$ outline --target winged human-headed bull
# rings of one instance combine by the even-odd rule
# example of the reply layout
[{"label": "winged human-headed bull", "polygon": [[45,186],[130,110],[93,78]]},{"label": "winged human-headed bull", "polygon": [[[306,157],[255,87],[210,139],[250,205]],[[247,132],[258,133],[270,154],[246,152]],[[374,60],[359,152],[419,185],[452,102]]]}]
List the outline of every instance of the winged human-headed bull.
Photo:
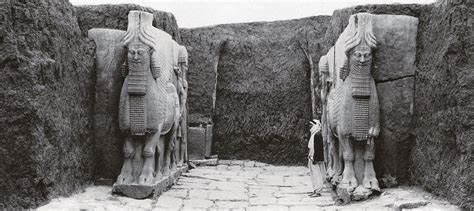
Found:
[{"label": "winged human-headed bull", "polygon": [[337,186],[352,191],[359,186],[365,189],[379,191],[379,187],[373,166],[374,154],[374,141],[380,132],[379,119],[379,103],[374,79],[371,73],[373,48],[378,44],[372,31],[371,14],[361,13],[351,16],[349,24],[336,43],[325,56],[321,57],[319,64],[320,76],[322,87],[321,91],[323,112],[322,118],[323,126],[323,139],[329,146],[328,175]]}]

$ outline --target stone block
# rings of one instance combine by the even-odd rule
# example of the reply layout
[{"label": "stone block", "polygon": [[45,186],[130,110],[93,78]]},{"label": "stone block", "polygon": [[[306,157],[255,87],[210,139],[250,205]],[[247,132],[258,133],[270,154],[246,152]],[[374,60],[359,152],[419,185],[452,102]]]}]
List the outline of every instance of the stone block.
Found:
[{"label": "stone block", "polygon": [[[264,196],[250,197],[249,200],[250,205],[269,205],[276,204],[278,199],[270,195],[268,196]],[[254,194],[257,192],[253,192]],[[258,191],[257,193],[259,193]]]},{"label": "stone block", "polygon": [[242,190],[229,190],[227,191],[211,191],[209,195],[209,199],[211,200],[228,201],[247,201],[248,199],[248,197],[246,193]]},{"label": "stone block", "polygon": [[288,206],[280,205],[259,205],[257,206],[251,206],[246,209],[248,211],[288,211],[289,209],[289,207]]},{"label": "stone block", "polygon": [[244,210],[245,210],[245,208],[249,206],[249,204],[248,202],[234,201],[216,201],[215,204],[219,210],[231,209],[232,211],[241,209]]},{"label": "stone block", "polygon": [[162,208],[170,208],[177,209],[181,208],[183,204],[183,199],[181,198],[179,198],[164,196],[163,195],[159,197],[156,202],[156,206]]},{"label": "stone block", "polygon": [[186,209],[192,210],[198,208],[208,209],[214,205],[213,201],[202,199],[185,199],[184,201],[184,205],[183,210]]},{"label": "stone block", "polygon": [[199,189],[190,189],[189,192],[189,198],[192,199],[209,199],[209,195],[210,191],[209,190]]},{"label": "stone block", "polygon": [[192,160],[200,160],[205,158],[206,138],[206,129],[203,127],[189,127],[188,132],[188,149],[189,159]]},{"label": "stone block", "polygon": [[158,196],[163,192],[167,190],[176,183],[180,176],[183,172],[187,171],[188,167],[184,166],[185,167],[179,167],[176,171],[172,171],[169,176],[164,176],[158,181],[152,185],[127,184],[122,185],[115,183],[113,186],[112,193],[118,194],[122,194],[129,197],[137,199],[142,199],[150,197],[154,197]]}]

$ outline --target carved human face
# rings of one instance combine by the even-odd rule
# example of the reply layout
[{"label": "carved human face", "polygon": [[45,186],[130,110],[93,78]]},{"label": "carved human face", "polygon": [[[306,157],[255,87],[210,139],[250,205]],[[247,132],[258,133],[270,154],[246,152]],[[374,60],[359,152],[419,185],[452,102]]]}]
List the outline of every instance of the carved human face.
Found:
[{"label": "carved human face", "polygon": [[146,45],[139,43],[133,43],[128,46],[128,53],[127,58],[128,56],[128,61],[134,63],[140,63],[148,61],[150,59],[150,55],[149,54],[150,48]]},{"label": "carved human face", "polygon": [[356,46],[351,52],[351,58],[352,62],[354,62],[359,65],[369,65],[372,60],[372,56],[370,47],[366,46]]}]

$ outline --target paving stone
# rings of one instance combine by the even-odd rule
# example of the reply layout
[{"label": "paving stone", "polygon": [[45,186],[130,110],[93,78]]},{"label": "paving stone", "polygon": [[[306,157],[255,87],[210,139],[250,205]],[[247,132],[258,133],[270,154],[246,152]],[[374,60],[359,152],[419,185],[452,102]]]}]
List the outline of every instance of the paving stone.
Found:
[{"label": "paving stone", "polygon": [[257,179],[256,181],[260,183],[258,184],[269,186],[286,187],[291,187],[291,186],[284,184],[286,183],[282,180],[284,179]]},{"label": "paving stone", "polygon": [[256,179],[259,181],[265,182],[272,181],[279,181],[284,182],[284,178],[283,177],[279,175],[269,174],[259,174]]},{"label": "paving stone", "polygon": [[210,190],[214,190],[218,188],[214,185],[208,184],[190,183],[178,183],[174,185],[173,188],[186,189],[199,189]]},{"label": "paving stone", "polygon": [[301,202],[309,204],[313,204],[319,206],[330,206],[335,204],[335,203],[330,196],[322,196],[320,197],[316,197],[312,198],[308,197],[306,199],[306,197],[301,199]]},{"label": "paving stone", "polygon": [[250,185],[251,186],[255,185],[259,185],[259,184],[256,180],[252,179],[253,180],[247,180],[249,181],[245,182],[249,188]]},{"label": "paving stone", "polygon": [[[111,187],[103,186],[94,186],[86,189],[84,193],[75,194],[71,197],[54,199],[48,204],[38,210],[146,210],[180,210],[205,210],[318,210],[322,207],[326,210],[352,210],[356,209],[363,210],[389,210],[394,207],[405,208],[405,203],[420,211],[437,210],[460,210],[448,202],[439,200],[430,194],[416,187],[401,187],[385,189],[381,195],[370,200],[352,203],[346,206],[336,206],[329,191],[322,192],[322,196],[313,198],[307,195],[313,190],[306,167],[277,167],[269,165],[265,167],[243,167],[235,165],[234,166],[210,167],[199,167],[188,172],[169,190],[165,192],[155,201],[151,199],[139,200],[111,194]],[[424,202],[429,202],[426,206]]]},{"label": "paving stone", "polygon": [[153,211],[177,211],[180,209],[178,208],[172,208],[162,207],[156,206],[158,207],[154,207],[154,208],[150,210]]},{"label": "paving stone", "polygon": [[199,178],[206,182],[221,181],[225,182],[226,181],[230,178],[232,177],[224,175],[217,174],[217,171],[216,174],[208,174],[200,176]]},{"label": "paving stone", "polygon": [[270,205],[275,204],[277,203],[277,199],[274,197],[270,195],[271,196],[261,196],[253,197],[249,198],[249,203],[252,205]]},{"label": "paving stone", "polygon": [[249,211],[288,211],[289,209],[289,207],[288,206],[274,205],[263,205],[259,206],[252,206],[247,208],[246,210]]},{"label": "paving stone", "polygon": [[248,200],[248,196],[247,193],[243,192],[235,191],[211,191],[209,195],[209,199],[212,200],[229,200],[236,201],[246,201]]},{"label": "paving stone", "polygon": [[230,165],[232,166],[228,166],[228,170],[231,171],[241,171],[242,170],[242,166],[240,165]]},{"label": "paving stone", "polygon": [[255,162],[255,167],[262,167],[269,166],[269,164],[260,162]]},{"label": "paving stone", "polygon": [[210,208],[209,211],[246,211],[246,209],[244,208]]},{"label": "paving stone", "polygon": [[179,211],[206,211],[209,210],[205,208],[189,207],[184,207]]},{"label": "paving stone", "polygon": [[258,173],[258,174],[263,172],[264,170],[260,167],[243,167],[242,170],[244,172],[249,172]]},{"label": "paving stone", "polygon": [[171,197],[186,198],[188,195],[188,190],[186,189],[171,189],[167,191],[162,193],[160,197],[163,196]]},{"label": "paving stone", "polygon": [[192,208],[202,208],[206,209],[211,207],[215,204],[210,200],[200,199],[186,199],[182,202],[184,202],[184,206],[183,209]]},{"label": "paving stone", "polygon": [[230,190],[241,191],[246,189],[247,188],[247,184],[244,182],[226,182],[216,181],[209,184],[216,187],[217,187],[218,190]]},{"label": "paving stone", "polygon": [[255,161],[245,161],[243,164],[244,167],[254,167],[255,165]]},{"label": "paving stone", "polygon": [[248,193],[250,197],[274,197],[273,193],[277,191],[278,190],[266,189],[249,189],[249,193]]},{"label": "paving stone", "polygon": [[294,205],[307,204],[311,204],[311,202],[302,202],[301,200],[301,196],[289,195],[288,196],[282,197],[277,198],[277,204],[288,205]]},{"label": "paving stone", "polygon": [[218,164],[223,165],[230,165],[231,164],[231,160],[220,160],[219,159]]},{"label": "paving stone", "polygon": [[201,183],[199,184],[207,183],[207,184],[213,181],[214,180],[212,180],[208,178],[205,177],[208,175],[204,175],[202,176],[196,177],[190,178],[192,177],[185,177],[180,179],[179,183]]},{"label": "paving stone", "polygon": [[210,190],[198,189],[193,189],[189,190],[189,198],[192,199],[209,199],[209,194]]},{"label": "paving stone", "polygon": [[163,196],[160,196],[157,200],[155,204],[156,207],[169,208],[173,208],[178,209],[182,207],[183,203],[183,199],[179,198]]},{"label": "paving stone", "polygon": [[291,206],[289,207],[289,211],[324,211],[322,210],[326,211],[330,210],[332,209],[326,209],[317,207],[313,205],[294,205],[296,206]]},{"label": "paving stone", "polygon": [[233,211],[237,208],[241,208],[243,209],[250,206],[249,202],[231,201],[216,201],[215,204],[216,205],[218,209],[227,209],[232,208],[232,211]]},{"label": "paving stone", "polygon": [[216,167],[218,171],[227,170],[228,170],[228,167],[230,166],[226,165],[217,165]]},{"label": "paving stone", "polygon": [[308,193],[313,192],[312,185],[305,185],[301,186],[297,186],[285,187],[280,187],[279,192],[282,193],[298,193],[296,194],[304,193]]},{"label": "paving stone", "polygon": [[300,199],[307,196],[309,194],[307,193],[283,193],[276,191],[273,195],[277,198],[281,198],[296,197],[300,198]]},{"label": "paving stone", "polygon": [[140,200],[129,198],[129,200],[124,200],[126,199],[124,196],[122,200],[120,200],[122,205],[125,207],[130,207],[133,209],[140,209],[151,210],[153,205],[153,201],[150,199],[146,199]]},{"label": "paving stone", "polygon": [[231,163],[231,165],[235,165],[242,166],[243,165],[245,161],[241,160],[232,160]]},{"label": "paving stone", "polygon": [[275,166],[272,165],[264,167],[265,170],[276,172],[280,171],[283,172],[288,170],[288,166]]},{"label": "paving stone", "polygon": [[239,177],[232,177],[234,178],[229,178],[228,182],[237,182],[245,184],[241,187],[245,188],[249,185],[247,184],[257,184],[256,182],[251,179],[253,178]]},{"label": "paving stone", "polygon": [[232,171],[228,170],[226,171],[220,171],[219,174],[220,175],[232,177],[237,176],[239,173],[239,171]]},{"label": "paving stone", "polygon": [[259,184],[257,185],[249,185],[249,190],[255,189],[258,190],[268,190],[279,191],[280,189],[280,188],[276,186],[272,186],[268,185]]},{"label": "paving stone", "polygon": [[245,171],[241,171],[238,173],[238,177],[252,178],[256,178],[260,173],[261,172],[253,172]]}]

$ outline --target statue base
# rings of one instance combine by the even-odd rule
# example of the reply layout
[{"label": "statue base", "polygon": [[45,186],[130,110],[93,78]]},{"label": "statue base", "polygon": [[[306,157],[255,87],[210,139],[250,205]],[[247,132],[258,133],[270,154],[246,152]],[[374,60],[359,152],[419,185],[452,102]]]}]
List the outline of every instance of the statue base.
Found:
[{"label": "statue base", "polygon": [[169,176],[164,176],[158,181],[155,184],[151,185],[128,184],[124,184],[118,185],[120,184],[114,183],[113,185],[112,194],[120,194],[129,197],[137,199],[142,199],[152,197],[157,197],[163,192],[169,189],[178,180],[182,173],[186,172],[188,170],[188,166],[186,164],[185,166],[176,168],[178,169],[171,172]]},{"label": "statue base", "polygon": [[379,191],[365,188],[359,185],[353,191],[349,191],[345,188],[336,187],[336,191],[338,196],[337,203],[341,205],[346,204],[352,201],[359,201],[367,199],[371,196],[373,195],[377,195],[380,193]]}]

